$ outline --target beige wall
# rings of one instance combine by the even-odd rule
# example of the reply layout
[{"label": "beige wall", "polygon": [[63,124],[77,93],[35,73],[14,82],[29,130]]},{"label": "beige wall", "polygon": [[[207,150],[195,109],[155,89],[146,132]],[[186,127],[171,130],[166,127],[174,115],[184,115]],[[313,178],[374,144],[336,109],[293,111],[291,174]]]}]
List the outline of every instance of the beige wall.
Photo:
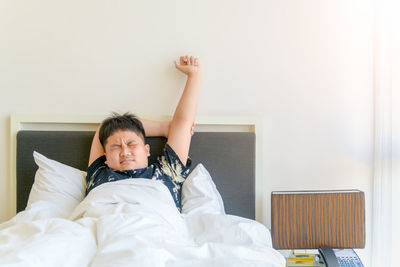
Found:
[{"label": "beige wall", "polygon": [[[8,220],[10,163],[9,156],[9,116],[14,113],[95,114],[130,110],[141,116],[160,116],[172,114],[184,83],[183,76],[174,69],[173,60],[184,54],[192,54],[200,57],[204,74],[198,114],[202,116],[257,116],[263,119],[263,175],[267,181],[264,186],[265,203],[269,204],[269,191],[274,190],[313,189],[342,189],[357,188],[365,191],[367,200],[367,249],[360,252],[368,267],[372,183],[373,145],[373,1],[330,1],[326,0],[294,1],[290,0],[278,1],[131,1],[52,1],[48,0],[22,1],[0,1],[0,221]],[[269,227],[269,207],[264,220]]]}]

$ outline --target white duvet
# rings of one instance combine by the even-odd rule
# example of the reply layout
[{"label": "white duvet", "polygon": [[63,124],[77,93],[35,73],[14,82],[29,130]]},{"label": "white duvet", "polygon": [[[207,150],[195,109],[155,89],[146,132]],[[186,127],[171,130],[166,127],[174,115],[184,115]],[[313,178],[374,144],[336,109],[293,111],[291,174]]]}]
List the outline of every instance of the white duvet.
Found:
[{"label": "white duvet", "polygon": [[209,213],[205,209],[200,213],[185,215],[178,212],[167,188],[160,182],[147,179],[128,179],[98,186],[76,207],[68,219],[56,217],[61,211],[50,202],[40,201],[35,203],[9,221],[0,225],[0,266],[171,266],[272,266],[285,266],[284,258],[272,248],[270,233],[265,226],[255,221],[232,215]]}]

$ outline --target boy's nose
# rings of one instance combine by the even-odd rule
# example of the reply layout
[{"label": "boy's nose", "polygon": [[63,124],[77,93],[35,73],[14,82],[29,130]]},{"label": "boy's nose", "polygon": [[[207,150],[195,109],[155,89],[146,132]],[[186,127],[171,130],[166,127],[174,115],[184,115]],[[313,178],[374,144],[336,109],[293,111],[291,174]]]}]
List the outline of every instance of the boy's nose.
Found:
[{"label": "boy's nose", "polygon": [[126,145],[122,145],[121,151],[121,155],[131,155],[131,152]]}]

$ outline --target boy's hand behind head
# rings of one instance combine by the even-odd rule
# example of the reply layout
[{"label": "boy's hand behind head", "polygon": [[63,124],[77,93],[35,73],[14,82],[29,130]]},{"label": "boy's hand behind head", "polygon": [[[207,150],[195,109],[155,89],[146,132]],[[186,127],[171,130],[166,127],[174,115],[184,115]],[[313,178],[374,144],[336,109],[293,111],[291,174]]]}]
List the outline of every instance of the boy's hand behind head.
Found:
[{"label": "boy's hand behind head", "polygon": [[189,76],[193,75],[197,75],[201,74],[201,70],[200,65],[198,58],[191,56],[181,56],[180,58],[180,62],[175,61],[175,64],[176,68],[184,73]]}]

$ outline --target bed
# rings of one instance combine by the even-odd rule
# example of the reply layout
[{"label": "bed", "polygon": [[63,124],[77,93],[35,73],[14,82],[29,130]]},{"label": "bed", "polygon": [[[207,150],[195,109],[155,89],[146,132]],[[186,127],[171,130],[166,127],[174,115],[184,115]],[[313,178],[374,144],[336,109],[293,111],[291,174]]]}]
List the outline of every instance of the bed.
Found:
[{"label": "bed", "polygon": [[[23,266],[189,266],[284,266],[284,258],[272,246],[270,234],[263,224],[256,222],[256,137],[254,132],[212,132],[206,131],[196,132],[193,137],[189,154],[192,160],[192,171],[182,189],[182,214],[172,209],[164,187],[145,179],[129,179],[100,186],[86,197],[82,194],[90,147],[94,131],[36,130],[20,130],[15,134],[16,146],[16,216],[0,225],[0,265]],[[149,164],[153,163],[167,140],[161,137],[146,138],[151,150]],[[58,179],[64,179],[55,185],[50,185]]]}]

